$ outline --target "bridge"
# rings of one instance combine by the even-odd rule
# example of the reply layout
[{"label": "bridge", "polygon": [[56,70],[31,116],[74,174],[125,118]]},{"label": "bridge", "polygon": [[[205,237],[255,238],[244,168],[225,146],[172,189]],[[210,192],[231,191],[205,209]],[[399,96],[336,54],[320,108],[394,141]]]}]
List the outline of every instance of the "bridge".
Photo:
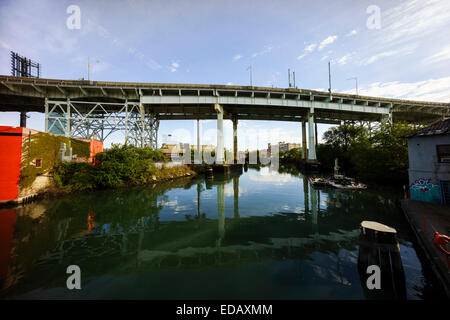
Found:
[{"label": "bridge", "polygon": [[[89,138],[95,134],[102,142],[113,132],[120,131],[124,133],[126,142],[140,146],[157,147],[157,134],[160,120],[192,120],[217,119],[217,163],[223,163],[223,119],[229,119],[233,122],[234,150],[234,160],[237,161],[237,128],[238,120],[254,120],[293,121],[301,123],[304,157],[312,160],[316,159],[315,142],[317,138],[317,123],[330,124],[339,124],[343,121],[379,122],[384,121],[407,121],[413,123],[429,123],[450,116],[450,103],[415,101],[365,96],[291,88],[274,88],[247,86],[147,83],[114,82],[25,78],[0,75],[0,111],[35,112],[45,113],[45,131],[70,137]],[[200,150],[199,126],[197,126],[197,150]],[[308,149],[306,134],[306,123],[308,123]]]}]

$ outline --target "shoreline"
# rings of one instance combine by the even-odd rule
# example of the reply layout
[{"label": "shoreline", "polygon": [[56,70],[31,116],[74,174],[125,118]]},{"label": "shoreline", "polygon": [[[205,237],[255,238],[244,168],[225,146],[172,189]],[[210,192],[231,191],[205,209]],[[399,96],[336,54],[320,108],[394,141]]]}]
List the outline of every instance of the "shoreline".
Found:
[{"label": "shoreline", "polygon": [[192,178],[199,175],[200,173],[185,165],[183,166],[159,169],[153,176],[151,181],[142,184],[128,183],[115,187],[107,188],[102,188],[79,190],[70,190],[56,186],[52,175],[51,178],[51,185],[41,190],[25,195],[14,200],[4,201],[0,201],[0,209],[9,209],[21,206],[38,200],[56,198],[62,196],[78,194],[95,191],[108,190],[115,190],[150,185],[157,183],[168,182],[182,178]]}]

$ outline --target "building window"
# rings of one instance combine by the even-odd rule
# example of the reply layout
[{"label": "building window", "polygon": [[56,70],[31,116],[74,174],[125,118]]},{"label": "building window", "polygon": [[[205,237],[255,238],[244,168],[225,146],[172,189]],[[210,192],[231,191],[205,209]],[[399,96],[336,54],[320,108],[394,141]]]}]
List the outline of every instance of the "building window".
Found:
[{"label": "building window", "polygon": [[35,161],[35,167],[38,168],[42,168],[42,159],[40,158],[36,158]]},{"label": "building window", "polygon": [[450,163],[450,145],[437,145],[437,154],[438,162],[443,163]]}]

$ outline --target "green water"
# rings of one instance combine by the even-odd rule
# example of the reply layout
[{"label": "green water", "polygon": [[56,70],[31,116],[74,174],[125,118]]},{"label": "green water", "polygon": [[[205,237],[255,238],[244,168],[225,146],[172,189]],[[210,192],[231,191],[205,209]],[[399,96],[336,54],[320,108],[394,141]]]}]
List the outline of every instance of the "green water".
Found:
[{"label": "green water", "polygon": [[[358,266],[359,240],[359,225],[362,220],[374,220],[397,228],[402,270],[405,280],[395,292],[404,292],[403,298],[420,299],[442,297],[439,287],[418,254],[413,243],[413,237],[398,205],[401,194],[391,190],[344,191],[312,188],[300,173],[270,172],[268,168],[250,169],[241,175],[217,176],[212,179],[183,179],[168,183],[128,189],[101,191],[69,196],[54,200],[42,200],[16,209],[0,210],[0,222],[3,226],[1,273],[2,297],[9,299],[277,299],[360,299],[375,298],[373,292],[366,290],[363,272]],[[66,286],[67,275],[66,270],[69,265],[78,265],[81,270],[81,290],[68,290]],[[391,298],[393,290],[383,286],[376,297]]]}]

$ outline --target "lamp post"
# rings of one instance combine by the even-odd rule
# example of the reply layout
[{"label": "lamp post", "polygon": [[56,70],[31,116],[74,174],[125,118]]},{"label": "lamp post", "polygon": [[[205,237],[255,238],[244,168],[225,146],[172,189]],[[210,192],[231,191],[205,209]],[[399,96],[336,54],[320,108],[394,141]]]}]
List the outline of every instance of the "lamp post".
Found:
[{"label": "lamp post", "polygon": [[356,95],[358,95],[358,82],[357,77],[352,77],[347,79],[348,80],[355,80],[356,84]]},{"label": "lamp post", "polygon": [[[90,61],[90,57],[88,57],[88,81],[90,81],[90,65],[91,65]],[[99,60],[95,60],[94,63],[99,63]]]},{"label": "lamp post", "polygon": [[250,86],[252,86],[252,65],[251,65],[246,69],[250,71]]}]

